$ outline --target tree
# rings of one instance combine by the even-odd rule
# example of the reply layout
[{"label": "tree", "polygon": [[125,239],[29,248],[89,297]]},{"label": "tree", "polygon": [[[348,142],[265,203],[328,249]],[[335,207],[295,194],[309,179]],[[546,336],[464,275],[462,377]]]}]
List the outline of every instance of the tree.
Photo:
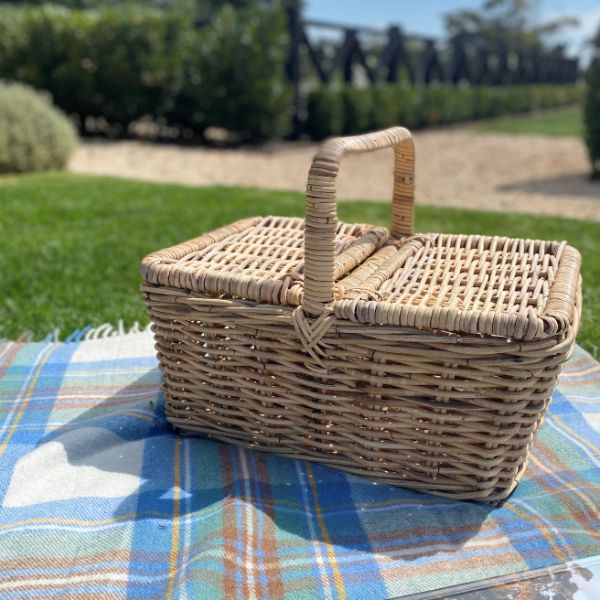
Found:
[{"label": "tree", "polygon": [[536,12],[540,0],[484,0],[480,10],[462,10],[444,15],[446,30],[452,39],[460,38],[482,43],[500,44],[511,47],[524,47],[529,49],[552,50],[561,55],[565,48],[558,44],[552,44],[548,39],[565,28],[579,24],[578,18],[565,16],[540,23],[536,21]]}]

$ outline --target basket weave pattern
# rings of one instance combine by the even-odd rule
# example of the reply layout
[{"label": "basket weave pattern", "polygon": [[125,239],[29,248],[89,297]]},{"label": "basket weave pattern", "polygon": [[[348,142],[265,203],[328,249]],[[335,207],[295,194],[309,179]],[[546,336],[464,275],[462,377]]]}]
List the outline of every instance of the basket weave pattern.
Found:
[{"label": "basket weave pattern", "polygon": [[[409,132],[400,127],[380,133],[326,141],[312,163],[307,188],[306,221],[274,217],[247,219],[145,258],[142,264],[144,298],[153,324],[167,401],[166,410],[170,422],[184,432],[205,434],[220,440],[316,461],[396,485],[457,498],[497,502],[509,495],[523,473],[535,431],[543,418],[562,367],[574,344],[580,309],[579,254],[564,243],[472,236],[412,235],[414,153]],[[335,179],[342,154],[390,146],[396,155],[391,230],[337,222],[335,210]]]}]

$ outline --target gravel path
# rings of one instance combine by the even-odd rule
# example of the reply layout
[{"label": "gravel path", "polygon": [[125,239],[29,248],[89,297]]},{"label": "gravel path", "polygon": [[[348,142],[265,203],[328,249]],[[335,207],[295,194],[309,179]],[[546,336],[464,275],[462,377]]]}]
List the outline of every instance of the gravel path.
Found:
[{"label": "gravel path", "polygon": [[[417,171],[417,202],[422,204],[553,215],[600,221],[600,183],[591,183],[587,177],[589,167],[584,145],[578,138],[559,138],[527,135],[513,136],[445,130],[416,133]],[[70,171],[191,185],[237,185],[303,191],[310,162],[316,145],[307,143],[282,143],[259,149],[220,149],[194,148],[131,141],[86,143],[76,152],[70,164]],[[347,157],[342,165],[339,181],[339,198],[351,199],[389,200],[392,181],[392,152],[381,151],[373,154]]]}]

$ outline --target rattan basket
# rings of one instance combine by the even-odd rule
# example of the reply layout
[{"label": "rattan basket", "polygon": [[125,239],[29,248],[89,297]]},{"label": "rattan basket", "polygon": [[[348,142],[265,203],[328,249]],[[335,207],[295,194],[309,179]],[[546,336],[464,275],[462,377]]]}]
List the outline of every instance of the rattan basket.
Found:
[{"label": "rattan basket", "polygon": [[[388,483],[439,495],[497,503],[509,495],[524,472],[532,439],[545,414],[561,368],[573,348],[580,311],[580,253],[564,243],[471,235],[413,234],[414,149],[410,133],[401,127],[371,134],[330,140],[321,145],[308,175],[305,219],[272,217],[246,219],[149,256],[142,261],[143,294],[153,326],[164,383],[167,419],[182,432],[203,434],[227,442],[319,462]],[[337,221],[335,184],[339,161],[345,153],[369,151],[392,146],[395,159],[391,230]]]}]

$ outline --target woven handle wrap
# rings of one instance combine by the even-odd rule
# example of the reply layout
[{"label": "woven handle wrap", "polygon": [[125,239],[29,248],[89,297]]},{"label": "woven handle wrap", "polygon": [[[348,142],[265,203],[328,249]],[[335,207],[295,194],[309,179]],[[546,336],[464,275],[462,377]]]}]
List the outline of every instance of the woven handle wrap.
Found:
[{"label": "woven handle wrap", "polygon": [[333,299],[335,249],[335,237],[337,225],[336,204],[336,179],[341,158],[345,153],[362,153],[390,147],[394,149],[394,181],[392,215],[390,233],[395,238],[411,235],[413,229],[414,195],[414,146],[410,132],[406,128],[396,127],[364,135],[330,139],[323,143],[314,158],[308,176],[306,195],[305,234],[304,299],[302,308],[305,313],[314,316],[322,314]]}]

